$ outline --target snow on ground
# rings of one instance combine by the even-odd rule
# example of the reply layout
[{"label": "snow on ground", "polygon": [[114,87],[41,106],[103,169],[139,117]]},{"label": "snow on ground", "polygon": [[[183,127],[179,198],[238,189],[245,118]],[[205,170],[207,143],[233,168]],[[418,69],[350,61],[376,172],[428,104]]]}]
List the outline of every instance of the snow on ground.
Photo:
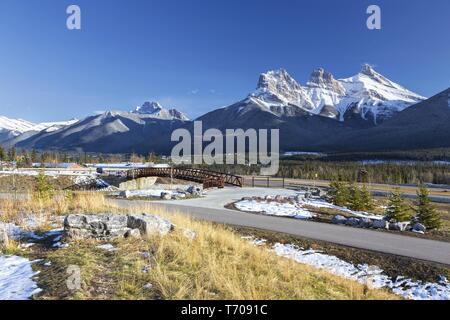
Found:
[{"label": "snow on ground", "polygon": [[31,263],[28,259],[16,256],[0,256],[0,300],[25,300],[30,299],[32,295],[39,293],[41,290],[33,280],[33,277],[39,273],[32,271]]},{"label": "snow on ground", "polygon": [[96,175],[89,173],[84,173],[76,171],[65,171],[67,170],[62,171],[48,170],[43,171],[35,170],[19,170],[15,169],[17,170],[6,170],[0,171],[0,174],[5,175],[18,175],[33,176],[37,176],[41,173],[43,173],[47,176],[55,177],[60,176],[90,176],[92,177]]},{"label": "snow on ground", "polygon": [[287,203],[281,203],[277,201],[252,199],[254,200],[242,200],[235,203],[235,207],[239,210],[247,212],[264,213],[262,214],[305,219],[311,218],[315,215],[306,208],[306,206],[321,208],[328,208],[338,210],[358,217],[362,217],[377,220],[383,219],[383,216],[360,211],[354,211],[344,207],[340,207],[319,199],[306,199],[296,203],[297,204]]},{"label": "snow on ground", "polygon": [[[294,245],[277,243],[273,247],[274,252],[280,256],[327,271],[339,276],[366,284],[375,288],[385,288],[389,289],[394,293],[407,299],[420,300],[450,300],[450,283],[443,276],[438,283],[432,283],[412,280],[404,277],[398,277],[394,279],[385,274],[383,270],[376,266],[370,266],[366,264],[358,265],[354,265],[336,257],[313,250],[304,250]],[[257,240],[256,244],[260,244],[262,240]]]},{"label": "snow on ground", "polygon": [[239,210],[249,212],[262,213],[262,214],[278,216],[289,217],[300,219],[308,219],[314,216],[312,213],[307,210],[302,208],[297,205],[289,203],[282,203],[273,201],[257,200],[243,200],[235,203],[235,207]]},{"label": "snow on ground", "polygon": [[101,245],[97,246],[97,248],[110,252],[117,251],[118,249],[111,244],[103,244],[105,245]]},{"label": "snow on ground", "polygon": [[126,196],[129,197],[151,197],[160,198],[162,193],[167,193],[171,195],[172,196],[178,196],[182,197],[186,195],[183,193],[179,193],[175,191],[171,190],[157,189],[145,189],[143,190],[127,190],[126,192]]},{"label": "snow on ground", "polygon": [[307,199],[309,200],[302,201],[300,204],[314,207],[319,208],[328,208],[338,210],[359,217],[367,218],[376,220],[380,220],[383,219],[383,216],[370,213],[362,211],[354,211],[344,207],[337,206],[323,200],[315,199]]},{"label": "snow on ground", "polygon": [[33,176],[37,176],[41,173],[44,173],[46,177],[51,177],[56,178],[62,176],[67,176],[72,177],[74,184],[81,184],[86,183],[95,182],[97,187],[100,189],[108,188],[111,187],[107,182],[99,178],[97,174],[93,173],[81,173],[77,171],[55,171],[49,170],[45,171],[29,170],[8,170],[4,171],[0,171],[0,175],[14,175]]}]

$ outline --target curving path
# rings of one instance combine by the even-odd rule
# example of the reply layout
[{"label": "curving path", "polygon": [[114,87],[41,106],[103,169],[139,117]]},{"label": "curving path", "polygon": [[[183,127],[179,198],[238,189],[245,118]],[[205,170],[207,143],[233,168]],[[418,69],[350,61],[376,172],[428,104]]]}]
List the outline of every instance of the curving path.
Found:
[{"label": "curving path", "polygon": [[210,190],[204,198],[178,201],[154,201],[150,202],[144,201],[113,200],[123,207],[130,207],[144,203],[162,207],[168,211],[187,214],[195,218],[214,222],[273,231],[352,247],[424,260],[450,265],[450,243],[419,238],[365,229],[361,229],[316,222],[269,216],[260,215],[225,209],[224,205],[234,202],[246,196],[259,196],[280,194],[285,195],[292,195],[296,192],[284,189],[249,188],[227,188],[220,190]]}]

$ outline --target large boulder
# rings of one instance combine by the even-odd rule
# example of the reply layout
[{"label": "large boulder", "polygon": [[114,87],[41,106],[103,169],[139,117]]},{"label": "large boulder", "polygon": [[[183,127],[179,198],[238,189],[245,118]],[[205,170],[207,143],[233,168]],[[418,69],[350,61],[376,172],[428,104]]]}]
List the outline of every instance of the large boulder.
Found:
[{"label": "large boulder", "polygon": [[401,231],[405,231],[408,227],[410,223],[408,222],[392,222],[394,223],[390,223],[389,228],[390,230]]},{"label": "large boulder", "polygon": [[420,223],[417,223],[413,226],[412,231],[414,232],[421,233],[425,233],[427,229],[426,230],[426,226]]},{"label": "large boulder", "polygon": [[128,215],[128,227],[132,229],[139,229],[142,236],[150,236],[156,234],[165,235],[172,231],[174,227],[170,221],[161,218],[157,216],[146,214],[142,214],[138,215]]},{"label": "large boulder", "polygon": [[108,239],[123,237],[129,229],[127,226],[128,221],[127,216],[112,214],[96,215],[76,214],[74,215],[70,215],[66,217],[64,223],[65,235],[69,238],[85,238]]},{"label": "large boulder", "polygon": [[124,190],[126,191],[121,191],[119,194],[119,196],[127,199],[130,198],[131,194],[132,193],[128,190]]},{"label": "large boulder", "polygon": [[70,239],[80,239],[91,238],[101,240],[108,240],[123,237],[129,237],[148,236],[154,234],[158,234],[165,235],[171,231],[174,227],[170,221],[161,218],[150,214],[126,215],[105,214],[101,215],[94,215],[76,214],[67,216],[64,222],[65,236]]},{"label": "large boulder", "polygon": [[389,228],[389,222],[385,220],[381,219],[382,220],[374,220],[373,223],[372,227],[376,229],[384,229],[388,230]]},{"label": "large boulder", "polygon": [[373,223],[373,221],[371,219],[367,218],[361,218],[359,222],[359,227],[364,228],[368,228],[372,227]]},{"label": "large boulder", "polygon": [[346,225],[354,227],[358,227],[360,224],[360,220],[359,218],[351,217],[347,219],[346,224]]},{"label": "large boulder", "polygon": [[162,199],[160,200],[171,200],[172,198],[172,194],[168,192],[161,192],[160,198]]},{"label": "large boulder", "polygon": [[341,215],[335,215],[332,219],[332,223],[337,224],[346,224],[347,218]]},{"label": "large boulder", "polygon": [[203,187],[199,185],[191,185],[186,189],[186,193],[187,192],[193,196],[197,196],[198,197],[202,196],[203,192]]}]

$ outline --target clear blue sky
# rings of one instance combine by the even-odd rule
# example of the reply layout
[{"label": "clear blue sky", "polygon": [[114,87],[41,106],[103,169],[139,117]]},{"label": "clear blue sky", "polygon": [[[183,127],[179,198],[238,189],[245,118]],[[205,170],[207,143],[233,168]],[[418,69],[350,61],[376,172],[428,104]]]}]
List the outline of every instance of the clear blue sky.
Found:
[{"label": "clear blue sky", "polygon": [[[305,83],[312,70],[320,66],[330,71],[338,78],[347,77],[357,73],[363,63],[373,64],[379,72],[410,89],[426,96],[430,96],[450,86],[450,0],[419,1],[403,0],[314,0],[225,0],[44,0],[36,1],[14,0],[0,0],[0,115],[24,118],[33,121],[53,121],[85,116],[101,110],[116,109],[126,110],[147,100],[157,100],[169,107],[175,107],[195,117],[205,112],[240,100],[255,88],[260,72],[284,66],[299,82]],[[382,10],[382,31],[369,31],[366,27],[366,7],[371,4],[379,4]],[[78,4],[82,11],[82,31],[70,31],[66,29],[66,9],[69,4]]]}]

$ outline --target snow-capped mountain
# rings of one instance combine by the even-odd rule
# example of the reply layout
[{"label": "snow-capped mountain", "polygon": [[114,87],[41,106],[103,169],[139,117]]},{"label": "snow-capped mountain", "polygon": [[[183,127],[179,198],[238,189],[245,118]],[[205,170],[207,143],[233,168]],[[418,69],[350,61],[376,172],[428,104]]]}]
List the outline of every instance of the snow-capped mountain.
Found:
[{"label": "snow-capped mountain", "polygon": [[158,152],[166,152],[170,146],[170,134],[176,129],[184,125],[187,122],[176,119],[172,120],[161,119],[144,114],[122,111],[108,111],[103,113],[88,117],[73,124],[52,132],[42,131],[30,136],[26,136],[26,133],[19,137],[25,136],[25,138],[19,140],[15,143],[16,147],[29,149],[33,147],[37,149],[74,150],[80,150],[92,152],[117,153],[125,153],[132,152],[147,153],[151,150]]},{"label": "snow-capped mountain", "polygon": [[362,119],[372,121],[377,124],[410,106],[426,99],[426,98],[412,92],[381,75],[368,65],[364,65],[361,71],[353,77],[342,79],[335,79],[333,75],[321,68],[315,69],[305,87],[301,85],[290,76],[286,70],[282,69],[263,73],[260,77],[257,89],[248,97],[262,104],[277,116],[292,116],[298,115],[294,108],[299,108],[309,113],[336,119],[343,121],[356,115]]},{"label": "snow-capped mountain", "polygon": [[79,120],[75,119],[67,121],[55,122],[49,122],[36,124],[22,119],[11,119],[0,115],[0,141],[16,137],[24,133],[29,132],[38,132],[44,130],[48,132],[55,131],[69,125],[76,123]]},{"label": "snow-capped mountain", "polygon": [[158,119],[167,120],[178,120],[187,121],[190,119],[186,115],[179,111],[175,109],[167,109],[163,107],[157,102],[145,102],[142,106],[138,106],[131,112],[142,116],[146,116]]}]

